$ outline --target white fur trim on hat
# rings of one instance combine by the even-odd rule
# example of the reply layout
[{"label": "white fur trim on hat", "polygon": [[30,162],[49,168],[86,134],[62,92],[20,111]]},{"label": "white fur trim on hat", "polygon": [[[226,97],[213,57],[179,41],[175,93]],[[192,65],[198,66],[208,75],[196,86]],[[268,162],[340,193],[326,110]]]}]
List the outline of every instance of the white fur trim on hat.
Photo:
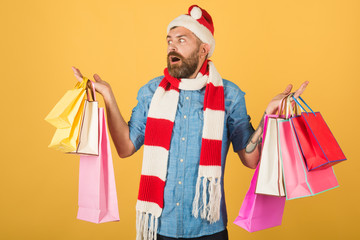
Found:
[{"label": "white fur trim on hat", "polygon": [[210,45],[210,50],[208,55],[208,59],[213,54],[215,46],[215,40],[212,34],[208,28],[201,24],[191,16],[187,15],[180,15],[180,16],[176,18],[171,22],[170,23],[167,28],[167,33],[169,33],[170,29],[173,27],[177,26],[181,26],[186,28],[193,32],[201,41]]}]

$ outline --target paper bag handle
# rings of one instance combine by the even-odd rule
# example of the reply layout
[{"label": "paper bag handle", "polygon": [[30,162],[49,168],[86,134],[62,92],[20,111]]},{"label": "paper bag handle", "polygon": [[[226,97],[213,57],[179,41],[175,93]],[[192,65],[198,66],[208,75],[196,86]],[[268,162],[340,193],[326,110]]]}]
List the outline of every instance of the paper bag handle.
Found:
[{"label": "paper bag handle", "polygon": [[76,89],[80,89],[81,88],[86,89],[86,84],[88,80],[86,77],[83,77],[83,81],[81,82],[78,81],[75,86]]},{"label": "paper bag handle", "polygon": [[95,87],[93,82],[90,80],[88,80],[87,83],[87,89],[86,87],[87,94],[87,98],[89,102],[90,100],[90,95],[91,93],[92,101],[96,101]]},{"label": "paper bag handle", "polygon": [[[292,97],[294,100],[298,105],[299,106],[300,106],[303,111],[307,113],[308,113],[305,109],[299,102],[296,98]],[[304,100],[299,96],[298,98],[302,101],[309,110],[315,115],[315,114],[312,109],[308,106]]]},{"label": "paper bag handle", "polygon": [[286,115],[286,119],[291,118],[289,117],[293,117],[297,115],[298,115],[298,107],[296,103],[294,103],[295,105],[293,106],[291,102],[292,101],[290,101],[294,94],[295,93],[291,93],[287,98],[287,102]]},{"label": "paper bag handle", "polygon": [[286,100],[289,95],[288,95],[284,97],[279,104],[277,114],[278,119],[284,111],[285,117],[286,117],[287,102]]}]

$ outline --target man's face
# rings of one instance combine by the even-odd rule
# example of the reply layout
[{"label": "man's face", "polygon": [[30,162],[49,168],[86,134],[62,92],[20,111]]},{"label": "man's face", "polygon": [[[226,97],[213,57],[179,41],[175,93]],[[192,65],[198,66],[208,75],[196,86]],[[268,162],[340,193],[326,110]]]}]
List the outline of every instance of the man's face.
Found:
[{"label": "man's face", "polygon": [[170,30],[167,39],[168,44],[167,57],[167,64],[168,70],[170,75],[176,78],[188,78],[193,75],[197,68],[199,63],[199,54],[200,46],[201,42],[191,31],[183,27],[177,27]]}]

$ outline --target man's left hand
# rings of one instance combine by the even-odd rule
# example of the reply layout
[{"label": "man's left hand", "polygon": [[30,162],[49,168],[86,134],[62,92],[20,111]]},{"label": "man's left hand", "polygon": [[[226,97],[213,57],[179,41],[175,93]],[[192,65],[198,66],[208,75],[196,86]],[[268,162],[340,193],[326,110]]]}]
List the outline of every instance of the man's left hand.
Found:
[{"label": "man's left hand", "polygon": [[[281,100],[285,97],[290,94],[293,86],[291,85],[293,84],[289,84],[286,88],[284,92],[279,94],[272,99],[266,109],[266,114],[275,114],[277,111]],[[307,81],[305,81],[296,91],[294,94],[295,99],[296,98],[300,96],[305,90],[307,86],[310,83]]]}]

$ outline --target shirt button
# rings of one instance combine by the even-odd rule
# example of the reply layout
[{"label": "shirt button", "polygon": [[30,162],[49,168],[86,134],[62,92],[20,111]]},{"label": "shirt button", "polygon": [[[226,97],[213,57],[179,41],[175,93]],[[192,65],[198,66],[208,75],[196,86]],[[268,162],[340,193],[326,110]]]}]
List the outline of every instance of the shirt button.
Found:
[{"label": "shirt button", "polygon": [[188,118],[186,117],[188,116],[184,115],[184,119]]},{"label": "shirt button", "polygon": [[181,203],[176,203],[177,206],[181,205],[179,204]]},{"label": "shirt button", "polygon": [[189,97],[186,97],[186,100],[189,100]]},{"label": "shirt button", "polygon": [[183,162],[185,160],[181,159],[180,158],[180,162]]},{"label": "shirt button", "polygon": [[185,138],[183,136],[182,141],[185,141]]},{"label": "shirt button", "polygon": [[177,183],[181,185],[183,183],[180,181]]}]

